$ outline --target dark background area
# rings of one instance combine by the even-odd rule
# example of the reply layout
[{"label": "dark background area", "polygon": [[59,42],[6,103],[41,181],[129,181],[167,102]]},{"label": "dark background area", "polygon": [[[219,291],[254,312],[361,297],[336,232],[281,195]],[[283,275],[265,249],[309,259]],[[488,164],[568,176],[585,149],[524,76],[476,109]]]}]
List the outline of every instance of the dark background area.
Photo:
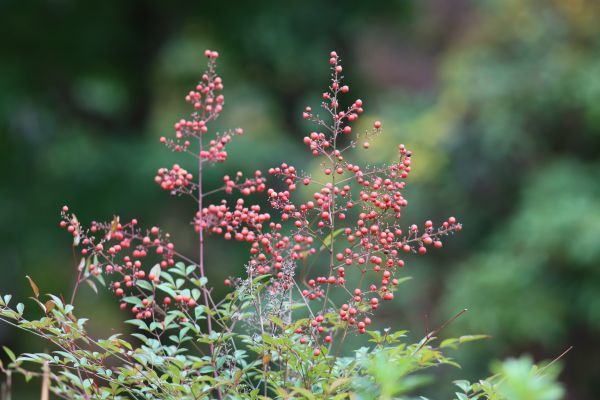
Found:
[{"label": "dark background area", "polygon": [[[209,170],[209,185],[219,185],[223,173],[274,166],[285,160],[306,171],[316,167],[301,141],[309,129],[300,116],[307,103],[316,106],[328,80],[328,53],[335,48],[341,56],[352,95],[365,101],[365,124],[378,118],[384,123],[384,132],[361,157],[364,163],[392,161],[397,143],[405,143],[414,153],[413,171],[405,195],[410,204],[403,221],[407,225],[430,218],[436,222],[455,214],[464,224],[464,231],[446,242],[444,251],[410,259],[405,273],[416,278],[401,288],[392,305],[383,306],[378,325],[411,330],[415,339],[424,336],[426,322],[438,326],[462,308],[470,309],[443,334],[488,333],[493,339],[467,346],[455,355],[464,370],[439,370],[440,390],[432,392],[432,398],[449,398],[450,380],[460,376],[472,379],[487,376],[490,360],[527,353],[539,361],[556,357],[572,344],[575,348],[564,358],[561,379],[566,385],[569,399],[599,399],[600,317],[600,3],[593,0],[378,1],[312,2],[289,1],[219,2],[0,0],[0,291],[24,300],[30,291],[25,275],[33,276],[43,293],[70,293],[75,277],[69,237],[58,228],[59,207],[67,203],[83,222],[111,219],[114,214],[137,219],[147,226],[160,225],[172,233],[177,246],[193,254],[194,236],[190,225],[194,204],[171,199],[152,182],[155,170],[181,160],[158,144],[158,136],[171,134],[172,123],[189,112],[182,96],[195,84],[204,67],[203,49],[218,49],[227,102],[219,127],[243,127],[247,134],[231,145],[229,163]],[[125,330],[116,302],[109,293],[94,294],[87,287],[80,295],[79,316],[93,316],[90,327],[98,336]],[[216,238],[208,243],[209,276],[220,291],[223,277],[242,273],[246,252]],[[0,324],[0,343],[19,351],[44,350],[44,344]],[[35,399],[37,384],[29,385]]]}]

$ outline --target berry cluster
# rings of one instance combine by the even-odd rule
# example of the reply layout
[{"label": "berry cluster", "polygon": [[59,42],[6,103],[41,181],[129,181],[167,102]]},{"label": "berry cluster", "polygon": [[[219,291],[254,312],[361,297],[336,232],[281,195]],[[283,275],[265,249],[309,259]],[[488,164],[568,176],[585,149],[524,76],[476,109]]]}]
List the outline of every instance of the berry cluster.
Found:
[{"label": "berry cluster", "polygon": [[[233,178],[225,174],[223,187],[205,191],[202,181],[204,165],[223,162],[227,159],[226,146],[233,137],[244,133],[240,128],[208,137],[208,124],[219,116],[223,109],[222,80],[215,72],[217,53],[207,50],[208,68],[200,83],[184,97],[194,107],[190,120],[182,119],[174,125],[174,138],[159,138],[171,150],[192,155],[198,162],[197,176],[177,164],[170,168],[159,168],[155,182],[173,195],[187,194],[199,204],[193,223],[199,238],[198,276],[204,279],[204,234],[209,233],[249,244],[250,258],[247,267],[248,278],[225,279],[226,286],[235,285],[240,291],[256,277],[264,278],[272,304],[263,308],[258,303],[257,312],[272,310],[292,323],[291,304],[295,289],[311,314],[305,325],[293,328],[301,343],[331,343],[337,329],[364,333],[380,303],[393,299],[407,254],[425,255],[431,248],[441,248],[443,237],[461,230],[462,226],[453,216],[437,226],[431,221],[405,228],[399,225],[403,209],[409,204],[402,194],[412,167],[412,153],[399,144],[397,160],[387,165],[364,167],[347,159],[347,153],[356,148],[369,149],[369,140],[381,133],[382,123],[376,120],[369,131],[358,133],[353,128],[364,112],[364,102],[359,99],[350,100],[344,108],[344,96],[350,92],[350,86],[342,84],[342,65],[336,52],[330,52],[331,84],[322,97],[321,107],[327,118],[322,118],[309,107],[305,108],[302,117],[318,126],[303,139],[313,156],[321,158],[320,171],[311,176],[286,163],[268,170],[269,175],[281,179],[285,187],[269,187],[260,170],[248,179],[239,171]],[[174,264],[175,256],[191,261],[175,251],[168,235],[155,228],[143,231],[137,227],[137,220],[122,225],[116,217],[111,223],[93,223],[89,230],[84,231],[75,217],[64,208],[61,225],[72,233],[83,255],[96,260],[87,267],[94,276],[104,273],[114,277],[110,284],[117,296],[133,296],[139,299],[131,309],[137,318],[162,318],[173,303],[185,314],[195,306],[200,294],[194,297],[183,291],[158,299],[155,292],[147,293],[152,286],[140,282],[160,283],[160,270]],[[231,203],[224,199],[216,204],[204,204],[204,197],[219,192],[233,194],[235,189],[243,196],[265,192],[274,215],[240,197]],[[206,309],[215,309],[209,291],[203,286],[203,302]],[[310,199],[295,200],[299,186],[310,192]],[[340,305],[331,298],[335,289],[347,297]],[[152,265],[150,255],[158,259],[158,270],[154,266],[147,275],[143,267]],[[212,317],[206,318],[210,335]],[[258,318],[261,325],[268,319]]]},{"label": "berry cluster", "polygon": [[[174,124],[175,138],[160,137],[160,141],[175,152],[186,152],[203,161],[211,163],[224,162],[227,158],[226,145],[232,138],[243,134],[243,130],[239,128],[220,134],[216,134],[214,138],[210,139],[207,147],[203,146],[201,136],[208,133],[207,123],[218,118],[223,109],[224,103],[224,95],[217,93],[223,90],[222,78],[216,74],[216,61],[219,53],[207,50],[204,55],[209,59],[208,68],[195,88],[185,96],[185,100],[192,104],[194,111],[190,120],[182,119]],[[191,150],[192,141],[201,143],[200,150],[196,153]]]},{"label": "berry cluster", "polygon": [[242,135],[243,131],[240,127],[235,130],[231,131],[221,135],[217,135],[215,139],[210,140],[208,148],[200,151],[200,158],[207,161],[215,163],[216,162],[222,162],[226,161],[227,157],[227,153],[225,149],[226,144],[230,141],[233,135]]},{"label": "berry cluster", "polygon": [[174,195],[179,194],[189,194],[195,192],[195,184],[193,181],[193,175],[186,170],[182,168],[177,164],[174,164],[171,169],[163,168],[159,169],[155,178],[155,182],[161,186],[161,188],[169,192]]},{"label": "berry cluster", "polygon": [[271,219],[269,213],[260,213],[260,206],[256,205],[249,207],[244,207],[244,200],[239,198],[233,210],[229,208],[225,199],[220,205],[211,205],[203,209],[197,213],[195,221],[196,231],[205,230],[217,234],[223,234],[226,239],[234,239],[239,241],[254,242],[257,237],[257,232],[262,232],[263,224]]},{"label": "berry cluster", "polygon": [[[362,99],[354,100],[346,109],[341,107],[341,95],[349,92],[350,88],[342,83],[340,59],[334,51],[329,59],[332,69],[330,90],[323,94],[321,107],[329,117],[326,121],[313,112],[311,107],[305,107],[302,117],[315,123],[321,130],[312,132],[303,139],[313,155],[322,157],[322,177],[313,177],[303,174],[287,163],[269,170],[269,174],[281,178],[286,186],[285,190],[268,189],[267,193],[272,207],[278,211],[281,222],[292,221],[291,233],[283,235],[279,225],[270,223],[277,228],[272,234],[261,232],[251,236],[253,241],[251,265],[259,265],[258,273],[271,274],[272,284],[280,288],[286,287],[277,281],[286,277],[276,272],[287,259],[297,263],[300,258],[309,267],[300,273],[301,295],[309,301],[318,301],[322,303],[321,309],[305,327],[298,328],[301,343],[307,343],[306,334],[319,343],[325,331],[324,343],[331,342],[331,330],[333,326],[355,327],[357,333],[364,333],[371,321],[370,314],[379,307],[381,301],[391,301],[398,282],[399,269],[405,265],[404,257],[407,253],[426,254],[428,247],[438,248],[442,246],[441,238],[462,228],[453,216],[436,228],[431,221],[426,221],[423,228],[413,225],[405,230],[397,224],[408,201],[401,195],[411,168],[411,152],[403,145],[398,146],[398,162],[374,168],[365,168],[346,160],[346,151],[357,147],[362,134],[351,140],[352,126],[364,112]],[[329,312],[334,305],[330,299],[330,290],[338,288],[348,295],[348,300],[337,309],[338,320],[330,318]],[[295,203],[293,194],[300,183],[314,189],[311,200]],[[369,148],[368,140],[381,132],[382,122],[374,121],[372,130],[364,133],[362,148]],[[348,274],[356,274],[356,278],[347,281]],[[320,265],[312,278],[313,265]],[[275,247],[271,240],[276,237]],[[312,256],[312,263],[306,260]]]},{"label": "berry cluster", "polygon": [[[127,223],[121,223],[117,216],[110,222],[92,222],[89,228],[84,229],[74,214],[69,212],[68,206],[64,206],[61,211],[61,217],[60,226],[72,234],[74,238],[74,245],[78,246],[81,254],[88,262],[80,265],[79,270],[78,284],[84,280],[86,276],[102,276],[109,280],[108,284],[118,298],[132,296],[140,298],[139,304],[130,309],[136,318],[143,319],[154,317],[156,312],[160,315],[165,315],[166,309],[171,302],[170,297],[164,297],[162,309],[156,302],[157,293],[147,294],[144,288],[152,287],[151,283],[159,283],[159,277],[160,271],[174,265],[177,253],[168,233],[163,233],[157,226],[144,230],[138,227],[138,221],[133,219]],[[127,309],[127,302],[121,302],[121,309]]]},{"label": "berry cluster", "polygon": [[253,178],[246,178],[242,181],[243,176],[242,172],[238,171],[233,179],[229,175],[225,175],[223,179],[224,181],[224,191],[230,195],[234,189],[238,189],[242,195],[247,196],[253,193],[258,192],[263,192],[266,188],[266,181],[262,174],[261,170],[256,170]]}]

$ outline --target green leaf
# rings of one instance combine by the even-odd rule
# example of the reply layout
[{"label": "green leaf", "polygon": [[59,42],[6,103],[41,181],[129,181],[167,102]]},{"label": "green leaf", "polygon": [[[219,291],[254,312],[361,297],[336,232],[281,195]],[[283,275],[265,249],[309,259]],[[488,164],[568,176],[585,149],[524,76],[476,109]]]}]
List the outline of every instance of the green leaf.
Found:
[{"label": "green leaf", "polygon": [[149,328],[147,324],[142,320],[136,319],[133,319],[125,321],[127,323],[135,326],[143,330],[149,331]]},{"label": "green leaf", "polygon": [[465,393],[469,393],[471,389],[471,385],[469,381],[465,380],[456,380],[452,382],[457,386]]},{"label": "green leaf", "polygon": [[191,290],[191,295],[194,300],[198,300],[200,297],[200,290],[196,288],[195,288]]},{"label": "green leaf", "polygon": [[398,285],[402,283],[406,282],[412,279],[412,277],[408,276],[409,277],[405,277],[398,279],[398,283],[397,283]]},{"label": "green leaf", "polygon": [[16,358],[15,354],[8,348],[9,347],[3,346],[3,348],[6,353],[11,360],[12,362],[16,362]]},{"label": "green leaf", "polygon": [[138,297],[132,296],[128,296],[123,298],[122,299],[123,302],[135,305],[137,305],[141,303],[141,301]]},{"label": "green leaf", "polygon": [[455,338],[450,338],[443,340],[440,345],[440,348],[444,348],[449,347],[455,348],[457,347],[456,344],[457,344],[459,339]]},{"label": "green leaf", "polygon": [[327,247],[331,244],[332,240],[336,238],[338,235],[344,231],[344,228],[339,228],[341,229],[338,229],[329,234],[324,240],[323,238],[323,243],[321,249],[323,249]]},{"label": "green leaf", "polygon": [[492,337],[488,335],[483,335],[465,335],[458,338],[449,338],[442,341],[439,348],[447,348],[445,347],[457,348],[459,343],[460,344],[479,340],[488,339]]},{"label": "green leaf", "polygon": [[169,284],[163,283],[156,286],[157,288],[158,289],[164,292],[173,297],[174,297],[177,295],[175,291],[171,288]]},{"label": "green leaf", "polygon": [[162,324],[159,322],[151,322],[149,328],[152,331],[159,330],[163,330],[162,328]]},{"label": "green leaf", "polygon": [[480,335],[465,335],[460,337],[459,339],[459,343],[464,343],[474,341],[482,340],[491,338],[491,336],[482,334],[478,334]]},{"label": "green leaf", "polygon": [[57,307],[58,308],[61,310],[65,309],[64,308],[64,305],[62,301],[59,297],[55,296],[56,295],[49,294],[48,296],[52,299]]},{"label": "green leaf", "polygon": [[98,290],[97,287],[94,282],[89,279],[86,279],[85,281],[91,288],[96,294],[98,294]]},{"label": "green leaf", "polygon": [[137,286],[142,289],[149,291],[151,291],[153,290],[152,286],[149,281],[143,280],[139,280],[137,281],[136,282],[136,286]]},{"label": "green leaf", "polygon": [[187,273],[185,274],[189,276],[197,267],[195,265],[191,265],[187,267],[185,272]]},{"label": "green leaf", "polygon": [[161,273],[161,278],[165,281],[171,284],[172,285],[174,285],[174,281],[172,275],[167,272],[163,270]]}]

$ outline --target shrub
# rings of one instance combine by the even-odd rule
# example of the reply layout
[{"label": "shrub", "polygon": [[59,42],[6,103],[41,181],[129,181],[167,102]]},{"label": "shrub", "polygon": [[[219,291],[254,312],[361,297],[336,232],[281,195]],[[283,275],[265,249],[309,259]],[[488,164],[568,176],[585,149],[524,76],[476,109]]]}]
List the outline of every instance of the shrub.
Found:
[{"label": "shrub", "polygon": [[[26,353],[17,357],[5,347],[10,363],[2,368],[9,380],[13,373],[42,378],[43,391],[67,399],[186,399],[329,398],[380,399],[408,398],[431,379],[424,371],[444,365],[457,366],[442,350],[487,336],[471,335],[437,341],[437,335],[465,309],[415,343],[408,343],[405,331],[369,329],[381,303],[392,300],[398,287],[410,278],[404,275],[405,256],[422,255],[440,248],[445,237],[463,229],[454,216],[436,225],[432,221],[402,227],[399,221],[408,202],[402,195],[411,167],[411,152],[400,144],[396,163],[367,167],[349,161],[354,148],[368,150],[370,140],[381,133],[382,123],[376,120],[369,131],[357,133],[352,129],[363,113],[362,100],[345,101],[350,88],[342,83],[342,66],[336,52],[330,53],[331,84],[322,97],[323,118],[307,106],[302,115],[317,128],[303,139],[312,155],[322,161],[315,177],[284,163],[264,174],[225,176],[222,187],[206,188],[202,178],[206,167],[226,161],[229,142],[243,133],[242,128],[211,134],[208,127],[224,110],[223,81],[216,73],[217,52],[207,50],[208,66],[198,85],[184,97],[194,110],[190,117],[174,124],[174,137],[159,139],[170,150],[193,157],[197,166],[192,173],[178,164],[159,169],[154,181],[173,196],[190,197],[199,206],[192,223],[198,236],[198,262],[178,251],[168,234],[158,227],[142,228],[137,220],[122,221],[118,216],[107,222],[93,222],[86,229],[66,206],[62,208],[60,226],[71,233],[80,258],[75,287],[68,302],[58,296],[41,297],[36,283],[30,279],[35,301],[45,315],[32,321],[25,318],[23,303],[11,308],[9,294],[0,299],[1,320],[45,339],[54,346],[52,353]],[[537,369],[527,358],[496,365],[494,377],[474,383],[457,381],[456,399],[558,399],[563,395],[552,368]],[[119,299],[121,309],[133,317],[126,321],[136,329],[131,335],[116,335],[103,339],[94,338],[85,330],[86,319],[75,317],[74,304],[82,283],[104,286]],[[205,274],[204,239],[209,233],[249,246],[249,257],[243,274],[224,280],[232,291],[222,299],[214,298]],[[367,335],[369,344],[346,355],[341,350],[350,335]],[[262,195],[267,197],[269,212],[248,200]],[[224,195],[218,204],[207,204],[218,192]]]}]

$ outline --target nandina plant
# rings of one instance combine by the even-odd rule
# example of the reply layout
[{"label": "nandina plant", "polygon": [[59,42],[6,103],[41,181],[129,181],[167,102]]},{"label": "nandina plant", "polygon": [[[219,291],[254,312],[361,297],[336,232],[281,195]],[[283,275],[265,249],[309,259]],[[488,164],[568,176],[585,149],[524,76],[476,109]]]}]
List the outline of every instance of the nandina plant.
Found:
[{"label": "nandina plant", "polygon": [[[411,256],[441,249],[444,237],[463,229],[454,216],[437,224],[431,221],[406,226],[400,219],[408,203],[402,194],[412,167],[412,153],[403,145],[398,146],[398,159],[391,164],[365,167],[351,160],[354,152],[369,149],[369,141],[382,132],[382,122],[374,121],[370,130],[356,133],[355,122],[363,117],[363,101],[349,98],[350,87],[342,83],[343,68],[336,52],[330,53],[331,83],[322,95],[321,116],[307,106],[302,115],[316,127],[303,140],[309,156],[319,158],[319,172],[312,176],[284,162],[264,174],[257,170],[247,177],[240,171],[233,177],[225,176],[221,187],[207,188],[202,179],[205,169],[226,161],[229,142],[244,132],[240,127],[216,134],[209,128],[224,108],[223,81],[216,71],[217,52],[207,50],[208,66],[199,83],[184,97],[194,109],[190,117],[174,123],[174,135],[159,139],[168,149],[194,159],[193,171],[178,165],[158,169],[154,182],[173,196],[190,198],[197,206],[197,215],[190,216],[197,236],[197,255],[179,253],[169,234],[157,227],[143,228],[136,220],[122,221],[118,216],[107,222],[93,222],[86,229],[66,205],[61,212],[60,226],[70,232],[80,260],[76,272],[76,283],[67,303],[61,296],[40,297],[38,286],[30,279],[35,301],[45,314],[38,320],[26,320],[22,303],[10,308],[10,294],[0,299],[1,320],[41,337],[54,345],[52,353],[27,353],[17,356],[5,348],[10,364],[1,367],[10,382],[13,373],[42,377],[42,396],[49,391],[64,399],[183,399],[330,398],[389,399],[413,396],[427,379],[426,369],[456,364],[441,351],[486,336],[470,335],[436,342],[439,331],[465,311],[460,312],[416,343],[406,343],[406,331],[374,331],[369,328],[382,302],[391,301],[398,286],[407,280],[404,266]],[[456,381],[458,399],[505,398],[524,379],[528,386],[525,398],[556,399],[563,394],[550,369],[536,369],[527,358],[498,365],[495,377],[475,383]],[[114,335],[105,339],[94,338],[85,330],[85,320],[74,315],[74,305],[81,283],[104,286],[115,295],[135,330],[129,335]],[[249,249],[248,261],[238,274],[223,281],[231,292],[223,298],[214,298],[205,273],[205,235],[219,235]],[[368,335],[368,346],[342,351],[349,335]],[[264,195],[270,208],[266,210],[249,200]],[[207,202],[220,193],[224,196],[215,205]],[[41,371],[25,366],[40,363]]]}]

